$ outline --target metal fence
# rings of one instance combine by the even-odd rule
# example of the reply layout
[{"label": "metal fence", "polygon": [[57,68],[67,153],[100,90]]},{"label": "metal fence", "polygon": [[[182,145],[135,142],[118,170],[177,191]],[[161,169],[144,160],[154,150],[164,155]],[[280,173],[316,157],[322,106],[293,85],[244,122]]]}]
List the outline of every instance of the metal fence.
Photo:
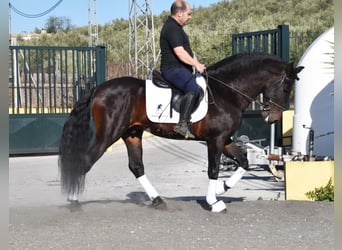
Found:
[{"label": "metal fence", "polygon": [[10,155],[25,154],[31,154],[54,153],[58,152],[59,142],[64,124],[74,104],[83,92],[89,91],[93,87],[105,81],[106,58],[105,47],[61,47],[11,46],[9,52],[9,151]]},{"label": "metal fence", "polygon": [[285,25],[280,25],[275,29],[253,32],[249,32],[237,34],[232,34],[232,54],[243,53],[267,53],[277,55],[287,62],[289,59],[289,26]]},{"label": "metal fence", "polygon": [[9,102],[9,114],[27,114],[64,113],[68,113],[83,92],[89,91],[93,87],[105,80],[105,63],[105,47],[62,47],[10,46]]}]

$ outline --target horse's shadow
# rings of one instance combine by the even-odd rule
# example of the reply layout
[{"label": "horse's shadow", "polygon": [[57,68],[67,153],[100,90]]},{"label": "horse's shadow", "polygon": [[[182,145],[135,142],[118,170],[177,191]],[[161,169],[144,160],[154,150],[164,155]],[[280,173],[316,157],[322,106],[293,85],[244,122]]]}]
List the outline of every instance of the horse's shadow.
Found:
[{"label": "horse's shadow", "polygon": [[[204,209],[210,211],[210,209],[208,204],[206,201],[206,197],[204,196],[180,196],[182,197],[167,198],[167,200],[184,201],[188,202],[192,202],[194,201]],[[223,201],[224,203],[239,202],[243,201],[245,199],[242,197],[237,198],[229,197],[217,197],[218,199]]]},{"label": "horse's shadow", "polygon": [[[65,205],[60,206],[67,209],[71,212],[83,212],[83,206],[90,204],[109,204],[113,203],[128,204],[134,204],[141,207],[146,207],[158,209],[152,205],[152,203],[144,192],[131,192],[127,194],[127,199],[123,200],[114,200],[110,199],[102,200],[94,200],[70,202]],[[205,196],[181,196],[177,197],[163,197],[164,201],[168,204],[168,200],[171,201],[176,201],[195,202],[199,205],[205,210],[210,210],[209,205],[207,204]],[[227,203],[243,201],[245,199],[242,197],[237,198],[229,197],[220,197],[220,201],[221,200],[225,203]]]}]

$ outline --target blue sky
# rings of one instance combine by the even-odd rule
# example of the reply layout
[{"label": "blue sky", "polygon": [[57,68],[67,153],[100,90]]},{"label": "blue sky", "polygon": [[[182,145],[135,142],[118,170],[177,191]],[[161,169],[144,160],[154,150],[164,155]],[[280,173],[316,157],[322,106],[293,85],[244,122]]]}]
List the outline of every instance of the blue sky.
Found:
[{"label": "blue sky", "polygon": [[[39,18],[32,18],[22,17],[10,9],[10,31],[12,34],[33,32],[36,27],[40,29],[44,27],[47,20],[50,16],[65,17],[63,16],[70,18],[71,24],[79,27],[88,25],[88,0],[63,0],[55,9],[46,15]],[[97,6],[97,22],[101,25],[108,23],[115,19],[120,18],[128,19],[129,13],[128,14],[130,0],[96,0]],[[23,13],[33,15],[42,13],[49,9],[59,1],[57,0],[35,0],[31,1],[25,0],[10,0],[9,2],[17,9]],[[174,0],[150,0],[153,14],[157,15],[164,11],[168,11],[173,1]],[[191,7],[207,7],[214,3],[220,2],[220,0],[187,0]],[[145,1],[143,0],[136,0],[141,6]]]}]

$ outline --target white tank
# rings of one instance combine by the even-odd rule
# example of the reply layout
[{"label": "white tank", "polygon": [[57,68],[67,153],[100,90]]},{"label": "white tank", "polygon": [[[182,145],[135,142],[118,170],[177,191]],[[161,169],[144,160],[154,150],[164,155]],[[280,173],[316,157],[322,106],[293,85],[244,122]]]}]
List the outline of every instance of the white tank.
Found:
[{"label": "white tank", "polygon": [[300,153],[304,155],[309,155],[309,127],[314,131],[314,146],[313,155],[320,156],[328,156],[333,159],[334,153],[334,129],[333,125],[334,119],[333,112],[334,114],[334,27],[332,27],[317,38],[306,51],[298,63],[298,66],[303,66],[305,67],[299,75],[300,80],[295,82],[295,87],[293,127],[292,152],[294,154]]}]

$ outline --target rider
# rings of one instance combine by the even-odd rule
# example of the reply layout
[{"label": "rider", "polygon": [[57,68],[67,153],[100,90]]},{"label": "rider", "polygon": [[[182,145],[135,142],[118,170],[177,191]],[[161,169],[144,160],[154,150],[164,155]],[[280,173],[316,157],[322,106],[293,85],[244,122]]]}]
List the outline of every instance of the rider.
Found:
[{"label": "rider", "polygon": [[189,130],[191,115],[196,99],[200,92],[194,76],[192,73],[192,66],[200,73],[204,73],[205,68],[204,64],[200,63],[194,56],[190,46],[189,39],[183,28],[191,18],[191,9],[188,3],[182,0],[176,0],[171,6],[170,10],[171,14],[165,22],[161,31],[160,36],[161,60],[161,65],[160,67],[162,76],[185,94],[180,106],[180,117],[178,123],[173,130],[186,138],[194,138],[194,135]]}]

